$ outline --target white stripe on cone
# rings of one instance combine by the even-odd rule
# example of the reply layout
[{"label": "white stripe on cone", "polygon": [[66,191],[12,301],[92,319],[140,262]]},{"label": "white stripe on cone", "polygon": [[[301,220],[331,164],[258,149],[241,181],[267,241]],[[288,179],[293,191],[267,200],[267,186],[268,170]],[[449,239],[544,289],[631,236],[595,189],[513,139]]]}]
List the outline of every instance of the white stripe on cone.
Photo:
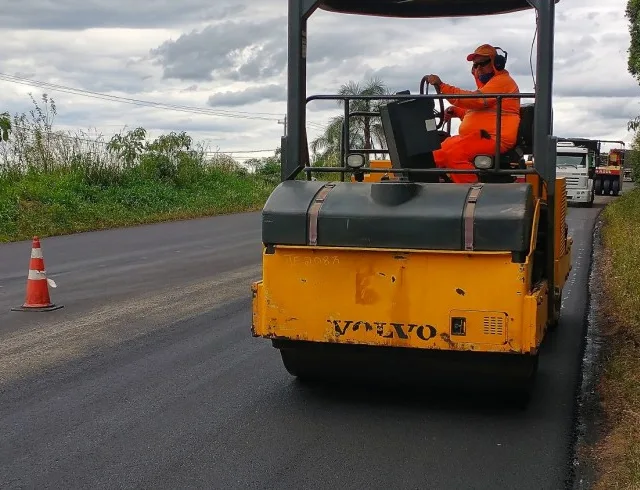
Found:
[{"label": "white stripe on cone", "polygon": [[31,258],[36,258],[40,259],[43,258],[42,249],[40,248],[32,248],[31,253]]},{"label": "white stripe on cone", "polygon": [[54,288],[58,287],[54,280],[47,277],[46,276],[46,271],[29,270],[28,279],[31,280],[46,280],[49,286],[53,288]]}]

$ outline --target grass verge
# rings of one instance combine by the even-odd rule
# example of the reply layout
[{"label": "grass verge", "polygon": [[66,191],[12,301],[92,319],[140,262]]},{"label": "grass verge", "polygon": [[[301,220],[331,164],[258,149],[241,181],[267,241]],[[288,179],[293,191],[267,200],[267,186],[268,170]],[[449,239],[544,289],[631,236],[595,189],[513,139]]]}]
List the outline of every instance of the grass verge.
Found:
[{"label": "grass verge", "polygon": [[618,198],[603,211],[604,220],[603,237],[604,252],[603,269],[598,272],[603,281],[605,295],[599,315],[604,321],[602,328],[606,341],[603,351],[603,361],[598,390],[604,415],[603,425],[604,433],[600,440],[591,450],[591,458],[596,465],[597,475],[596,490],[640,489],[640,189],[636,189]]},{"label": "grass verge", "polygon": [[137,171],[122,172],[115,185],[102,185],[87,181],[82,171],[62,171],[29,174],[19,179],[0,179],[0,242],[5,242],[29,239],[35,235],[44,237],[171,220],[193,218],[260,209],[273,188],[273,183],[258,176],[237,174],[227,170],[212,168],[200,170],[187,181],[182,183],[169,180],[140,176]]},{"label": "grass verge", "polygon": [[260,209],[278,181],[280,169],[278,156],[250,160],[243,165],[227,155],[208,151],[200,145],[194,145],[191,137],[184,132],[164,134],[149,142],[145,128],[138,128],[114,135],[108,142],[99,137],[53,130],[53,119],[57,112],[55,102],[44,93],[41,107],[32,96],[34,108],[29,114],[16,115],[0,114],[0,242],[28,239],[35,235],[42,237],[179,219],[186,219]]}]

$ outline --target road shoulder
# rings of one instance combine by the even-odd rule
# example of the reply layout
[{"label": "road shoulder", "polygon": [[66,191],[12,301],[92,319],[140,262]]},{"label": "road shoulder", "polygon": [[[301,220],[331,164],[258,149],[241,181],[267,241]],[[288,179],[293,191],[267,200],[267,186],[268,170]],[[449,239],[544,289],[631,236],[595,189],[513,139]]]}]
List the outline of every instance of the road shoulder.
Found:
[{"label": "road shoulder", "polygon": [[640,246],[637,241],[640,230],[640,195],[637,191],[612,202],[596,225],[590,287],[589,331],[583,365],[582,391],[579,402],[577,458],[574,462],[576,473],[574,489],[640,488],[640,363],[640,281]]}]

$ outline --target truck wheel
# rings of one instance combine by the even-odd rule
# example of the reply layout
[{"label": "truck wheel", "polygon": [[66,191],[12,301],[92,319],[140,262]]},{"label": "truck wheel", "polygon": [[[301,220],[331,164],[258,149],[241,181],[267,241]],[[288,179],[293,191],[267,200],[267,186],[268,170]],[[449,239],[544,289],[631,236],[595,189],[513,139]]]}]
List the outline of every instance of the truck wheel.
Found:
[{"label": "truck wheel", "polygon": [[604,195],[608,196],[610,195],[611,185],[611,181],[609,180],[605,180],[604,183],[603,187],[604,191]]},{"label": "truck wheel", "polygon": [[614,180],[612,184],[612,189],[614,197],[619,195],[620,186],[619,184],[620,184],[618,180]]},{"label": "truck wheel", "polygon": [[602,193],[602,180],[598,178],[598,179],[595,180],[594,185],[594,190],[596,194],[601,195]]}]

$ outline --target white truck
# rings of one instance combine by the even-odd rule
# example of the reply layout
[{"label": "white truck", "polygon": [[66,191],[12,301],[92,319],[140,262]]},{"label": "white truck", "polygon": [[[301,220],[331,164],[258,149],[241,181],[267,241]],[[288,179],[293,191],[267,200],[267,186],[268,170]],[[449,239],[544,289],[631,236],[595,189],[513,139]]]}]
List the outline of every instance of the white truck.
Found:
[{"label": "white truck", "polygon": [[557,145],[557,150],[556,173],[558,177],[564,177],[566,180],[567,196],[567,202],[592,207],[595,197],[594,184],[591,169],[595,168],[598,150],[594,148],[600,147],[597,141],[590,140],[584,140],[576,138],[571,140],[559,139]]}]

